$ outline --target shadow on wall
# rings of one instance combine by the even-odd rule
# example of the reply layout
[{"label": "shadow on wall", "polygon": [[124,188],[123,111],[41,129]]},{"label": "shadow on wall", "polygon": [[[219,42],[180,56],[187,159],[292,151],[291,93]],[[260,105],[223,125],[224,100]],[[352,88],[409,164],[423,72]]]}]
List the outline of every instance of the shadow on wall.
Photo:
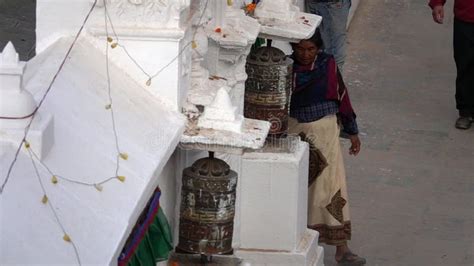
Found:
[{"label": "shadow on wall", "polygon": [[0,0],[0,52],[9,41],[12,41],[22,61],[26,61],[34,57],[35,53],[36,38],[35,34],[36,22],[36,0]]}]

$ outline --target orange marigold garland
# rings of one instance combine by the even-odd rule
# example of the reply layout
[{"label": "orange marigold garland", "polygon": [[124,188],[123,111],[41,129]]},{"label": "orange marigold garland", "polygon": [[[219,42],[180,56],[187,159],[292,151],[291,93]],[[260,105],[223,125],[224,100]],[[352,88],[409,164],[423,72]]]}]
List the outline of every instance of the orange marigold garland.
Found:
[{"label": "orange marigold garland", "polygon": [[254,3],[249,3],[251,4],[247,4],[244,9],[246,14],[249,15],[253,15],[254,12],[256,8],[256,4]]}]

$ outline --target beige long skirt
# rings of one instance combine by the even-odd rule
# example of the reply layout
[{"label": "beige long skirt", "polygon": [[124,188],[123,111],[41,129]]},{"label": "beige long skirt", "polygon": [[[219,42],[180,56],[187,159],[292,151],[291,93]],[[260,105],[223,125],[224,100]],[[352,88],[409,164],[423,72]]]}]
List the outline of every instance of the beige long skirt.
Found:
[{"label": "beige long skirt", "polygon": [[[311,147],[316,147],[322,154],[326,160],[328,166],[309,184],[308,199],[308,227],[319,232],[320,236],[319,241],[331,245],[344,245],[351,237],[351,226],[349,212],[345,171],[339,138],[339,127],[337,123],[337,119],[335,115],[331,115],[310,123],[298,123],[296,119],[290,118],[289,125],[289,133],[294,134],[304,133]],[[317,162],[310,162],[310,164],[317,164]]]}]

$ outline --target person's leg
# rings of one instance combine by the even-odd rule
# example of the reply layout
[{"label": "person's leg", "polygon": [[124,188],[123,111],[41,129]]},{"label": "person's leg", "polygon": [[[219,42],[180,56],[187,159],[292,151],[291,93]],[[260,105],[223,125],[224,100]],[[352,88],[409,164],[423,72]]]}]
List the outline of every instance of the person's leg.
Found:
[{"label": "person's leg", "polygon": [[330,4],[326,2],[316,2],[316,0],[307,0],[306,2],[307,12],[321,16],[323,18],[320,27],[319,25],[319,30],[321,34],[321,39],[322,37],[324,47],[323,48],[326,53],[333,54],[332,45],[332,18],[330,11]]},{"label": "person's leg", "polygon": [[455,19],[454,24],[454,37],[453,41],[454,53],[454,57],[456,64],[457,71],[456,86],[456,92],[455,96],[456,100],[456,107],[459,111],[460,118],[456,121],[456,127],[462,129],[468,129],[472,121],[469,118],[473,116],[474,106],[474,31],[474,23],[467,23]]},{"label": "person's leg", "polygon": [[307,11],[311,13],[319,15],[323,17],[322,23],[319,27],[324,44],[324,48],[325,52],[334,55],[338,67],[342,70],[346,56],[346,27],[348,19],[348,16],[351,4],[351,0],[336,0],[332,2],[318,2],[314,0],[308,0],[306,3]]},{"label": "person's leg", "polygon": [[331,38],[331,52],[334,56],[337,64],[340,70],[342,71],[345,62],[346,56],[346,46],[347,30],[346,30],[348,19],[349,12],[351,5],[351,0],[343,0],[333,3],[329,3],[330,7],[329,11],[331,19],[331,26],[330,30]]}]

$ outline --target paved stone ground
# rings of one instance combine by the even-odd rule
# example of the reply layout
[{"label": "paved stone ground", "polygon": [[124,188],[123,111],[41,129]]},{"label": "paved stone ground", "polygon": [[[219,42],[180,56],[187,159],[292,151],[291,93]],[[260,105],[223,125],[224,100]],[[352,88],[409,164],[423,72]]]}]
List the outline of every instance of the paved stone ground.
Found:
[{"label": "paved stone ground", "polygon": [[[350,29],[348,50],[349,54],[345,69],[346,80],[349,86],[353,102],[358,113],[364,148],[359,157],[346,159],[353,227],[353,240],[350,244],[354,251],[366,257],[369,265],[474,265],[474,128],[467,131],[456,130],[453,126],[457,114],[454,105],[454,91],[455,69],[452,57],[452,3],[448,8],[445,26],[434,25],[425,0],[363,0]],[[34,0],[0,0],[0,48],[4,46],[7,40],[12,39],[24,60],[34,55]],[[326,265],[333,265],[334,248],[326,247]],[[348,142],[343,148],[348,149]]]},{"label": "paved stone ground", "polygon": [[0,0],[0,52],[8,41],[12,41],[20,56],[21,60],[27,60],[35,55],[35,18],[36,0]]},{"label": "paved stone ground", "polygon": [[[357,158],[346,156],[346,162],[353,227],[353,241],[349,242],[354,252],[366,257],[369,265],[474,265],[474,127],[467,131],[461,131],[454,128],[454,122],[457,117],[454,99],[455,68],[452,56],[452,0],[446,9],[447,17],[444,25],[434,25],[427,1],[415,0],[363,0],[349,30],[349,57],[345,66],[346,80],[349,84],[352,100],[358,114],[361,131],[367,134],[362,137],[364,148]],[[326,247],[326,265],[333,265],[334,248]],[[345,142],[344,150],[350,146]]]}]

